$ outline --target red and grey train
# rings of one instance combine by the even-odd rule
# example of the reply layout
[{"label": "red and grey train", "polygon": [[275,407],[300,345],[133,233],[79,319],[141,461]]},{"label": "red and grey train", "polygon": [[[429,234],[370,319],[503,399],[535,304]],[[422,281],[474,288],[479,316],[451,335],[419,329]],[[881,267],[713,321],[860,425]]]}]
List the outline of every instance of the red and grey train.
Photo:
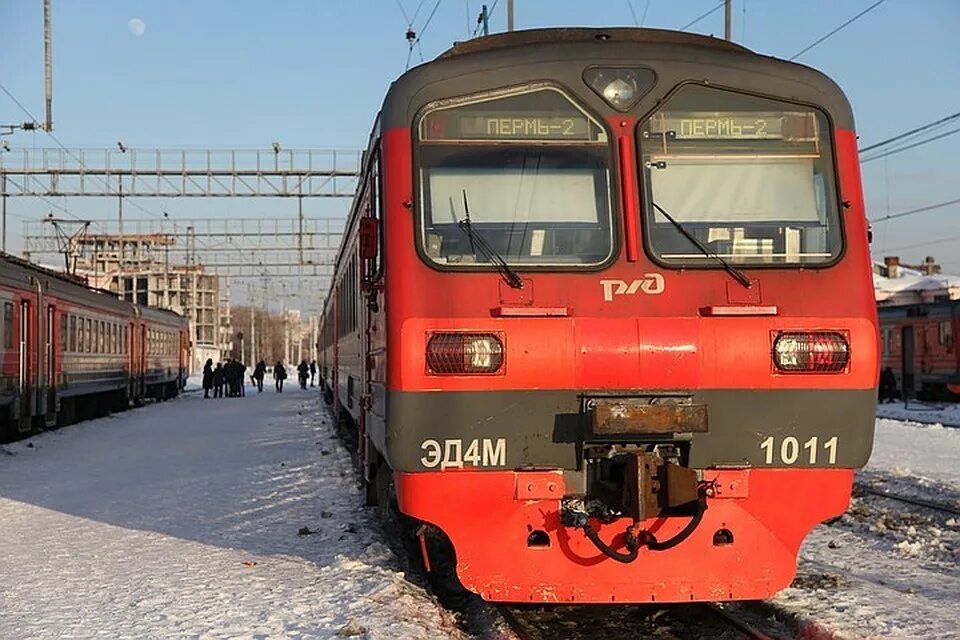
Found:
[{"label": "red and grey train", "polygon": [[0,441],[14,439],[37,429],[66,424],[136,404],[149,397],[161,399],[177,396],[187,379],[189,363],[189,333],[186,319],[173,312],[123,301],[109,293],[91,289],[81,281],[4,254],[0,258],[0,370]]},{"label": "red and grey train", "polygon": [[892,370],[898,394],[911,398],[957,400],[960,395],[960,352],[955,341],[955,336],[960,335],[960,301],[944,301],[879,308],[879,317],[883,367]]},{"label": "red and grey train", "polygon": [[389,88],[372,134],[322,319],[320,363],[328,401],[359,430],[359,459],[372,500],[395,499],[400,512],[449,539],[461,583],[487,600],[513,602],[678,602],[768,597],[791,583],[799,545],[813,527],[847,509],[854,471],[868,460],[872,445],[879,355],[867,233],[852,112],[841,90],[820,72],[707,37],[663,30],[534,29],[464,42],[398,78]]}]

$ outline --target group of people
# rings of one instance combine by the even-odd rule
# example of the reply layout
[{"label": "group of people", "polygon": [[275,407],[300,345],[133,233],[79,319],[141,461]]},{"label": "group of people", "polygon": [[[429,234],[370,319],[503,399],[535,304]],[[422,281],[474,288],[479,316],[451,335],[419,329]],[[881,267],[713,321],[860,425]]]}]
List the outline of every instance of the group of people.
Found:
[{"label": "group of people", "polygon": [[[224,397],[240,397],[245,395],[244,375],[247,367],[242,363],[232,358],[223,363],[218,363],[214,368],[212,359],[208,359],[204,366],[202,383],[205,398],[209,398],[212,389],[214,398]],[[224,394],[224,387],[226,387],[226,396]]]},{"label": "group of people", "polygon": [[[245,396],[244,373],[247,367],[235,359],[230,359],[225,363],[218,363],[214,368],[212,359],[208,359],[203,369],[202,386],[204,390],[204,398],[209,398],[212,389],[214,398],[223,397],[223,387],[227,385],[227,397]],[[307,380],[313,388],[317,368],[315,361],[308,363],[303,359],[297,367],[299,381],[302,389],[307,389]],[[263,392],[263,383],[266,373],[266,363],[261,359],[255,366],[251,376],[252,382],[259,392]],[[276,392],[283,392],[283,383],[287,376],[286,369],[281,361],[277,361],[273,368],[273,374]]]}]

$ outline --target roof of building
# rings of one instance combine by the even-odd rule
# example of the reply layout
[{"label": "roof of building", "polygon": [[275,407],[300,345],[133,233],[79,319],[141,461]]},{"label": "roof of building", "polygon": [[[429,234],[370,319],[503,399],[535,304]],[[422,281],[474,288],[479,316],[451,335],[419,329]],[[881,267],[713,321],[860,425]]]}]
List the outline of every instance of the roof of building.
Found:
[{"label": "roof of building", "polygon": [[[947,295],[952,299],[960,298],[960,276],[940,273],[926,274],[921,271],[900,265],[898,269],[898,277],[890,278],[877,273],[878,269],[874,269],[873,278],[876,301],[882,302],[895,296],[913,293],[920,295],[924,292],[944,292],[940,295]],[[878,267],[882,267],[883,263],[874,263]]]}]

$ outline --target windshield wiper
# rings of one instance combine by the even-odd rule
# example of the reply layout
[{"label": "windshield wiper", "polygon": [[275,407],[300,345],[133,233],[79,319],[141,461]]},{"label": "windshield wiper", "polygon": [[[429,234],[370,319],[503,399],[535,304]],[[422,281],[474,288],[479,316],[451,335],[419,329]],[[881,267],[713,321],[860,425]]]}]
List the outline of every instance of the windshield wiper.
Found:
[{"label": "windshield wiper", "polygon": [[738,282],[746,288],[750,288],[752,284],[750,280],[746,275],[723,258],[711,250],[701,242],[685,227],[655,202],[652,202],[653,207],[663,215],[669,222],[673,224],[680,233],[692,243],[706,256],[713,259],[722,265],[725,270]]},{"label": "windshield wiper", "polygon": [[497,251],[492,248],[478,232],[473,229],[470,218],[469,208],[466,190],[462,190],[465,214],[465,218],[458,222],[458,227],[467,235],[471,249],[476,257],[478,251],[493,264],[505,282],[512,288],[519,289],[524,288],[524,282]]}]

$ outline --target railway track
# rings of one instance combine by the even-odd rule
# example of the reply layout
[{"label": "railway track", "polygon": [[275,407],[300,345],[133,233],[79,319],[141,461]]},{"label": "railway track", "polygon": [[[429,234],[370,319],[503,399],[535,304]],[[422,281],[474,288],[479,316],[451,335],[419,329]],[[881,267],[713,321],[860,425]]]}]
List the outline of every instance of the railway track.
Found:
[{"label": "railway track", "polygon": [[556,638],[571,640],[616,637],[671,639],[774,640],[788,635],[771,636],[720,605],[706,603],[663,607],[640,605],[596,606],[534,607],[498,606],[497,610],[520,640],[548,640]]},{"label": "railway track", "polygon": [[914,497],[903,496],[881,489],[861,485],[857,485],[857,491],[862,494],[877,496],[907,504],[928,508],[939,512],[956,516],[960,516],[960,507],[945,504]]}]

